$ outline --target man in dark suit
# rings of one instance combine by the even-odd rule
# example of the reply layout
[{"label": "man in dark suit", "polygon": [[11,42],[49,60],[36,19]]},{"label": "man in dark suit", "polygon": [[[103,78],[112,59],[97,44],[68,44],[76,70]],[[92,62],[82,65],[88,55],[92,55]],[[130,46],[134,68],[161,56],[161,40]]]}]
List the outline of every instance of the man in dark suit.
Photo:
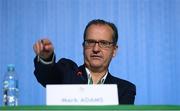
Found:
[{"label": "man in dark suit", "polygon": [[108,70],[108,68],[112,58],[116,55],[117,50],[118,32],[116,26],[112,23],[102,20],[97,19],[99,20],[93,20],[89,22],[85,29],[84,34],[83,50],[84,58],[84,63],[82,66],[78,67],[76,63],[74,61],[67,59],[64,58],[60,59],[56,64],[55,59],[54,49],[50,40],[46,39],[42,39],[36,42],[33,47],[35,52],[37,56],[34,60],[35,65],[35,69],[34,73],[39,83],[41,83],[44,87],[48,84],[117,84],[118,88],[118,94],[119,104],[134,104],[135,97],[136,93],[136,89],[135,85],[125,80],[120,79],[111,75]]}]

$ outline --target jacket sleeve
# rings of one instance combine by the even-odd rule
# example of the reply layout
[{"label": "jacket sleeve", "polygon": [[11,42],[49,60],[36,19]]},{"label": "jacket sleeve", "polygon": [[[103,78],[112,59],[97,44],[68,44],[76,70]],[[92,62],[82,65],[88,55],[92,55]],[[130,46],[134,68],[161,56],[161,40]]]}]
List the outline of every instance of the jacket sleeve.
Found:
[{"label": "jacket sleeve", "polygon": [[55,58],[52,64],[44,64],[37,60],[37,57],[35,57],[34,62],[34,68],[35,66],[34,74],[37,80],[42,86],[46,87],[47,84],[63,84],[65,80],[68,75],[68,71],[69,72],[73,70],[73,68],[79,67],[71,60],[63,58],[61,59],[56,63],[55,60]]}]

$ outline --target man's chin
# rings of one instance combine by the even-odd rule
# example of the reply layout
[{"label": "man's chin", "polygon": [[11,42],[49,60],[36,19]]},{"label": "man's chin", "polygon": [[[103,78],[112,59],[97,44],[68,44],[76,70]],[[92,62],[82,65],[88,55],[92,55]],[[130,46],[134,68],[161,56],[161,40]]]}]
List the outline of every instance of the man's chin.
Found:
[{"label": "man's chin", "polygon": [[102,64],[92,64],[91,66],[92,68],[96,68],[97,69],[102,68]]}]

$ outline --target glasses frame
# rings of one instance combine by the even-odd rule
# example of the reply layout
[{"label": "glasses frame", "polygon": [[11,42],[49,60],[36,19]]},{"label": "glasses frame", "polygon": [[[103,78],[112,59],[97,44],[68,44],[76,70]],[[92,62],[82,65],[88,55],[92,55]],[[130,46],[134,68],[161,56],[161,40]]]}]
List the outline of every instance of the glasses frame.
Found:
[{"label": "glasses frame", "polygon": [[96,44],[97,43],[100,48],[112,48],[110,47],[115,46],[114,42],[109,41],[105,40],[100,40],[86,39],[88,40],[84,40],[83,45],[83,46],[88,48],[89,47],[90,48],[95,46]]}]

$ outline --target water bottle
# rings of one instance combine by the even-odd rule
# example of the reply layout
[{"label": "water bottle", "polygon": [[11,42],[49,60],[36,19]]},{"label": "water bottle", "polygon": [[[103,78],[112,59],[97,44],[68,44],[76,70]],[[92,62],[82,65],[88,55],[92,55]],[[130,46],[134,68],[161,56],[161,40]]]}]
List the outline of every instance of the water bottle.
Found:
[{"label": "water bottle", "polygon": [[7,67],[7,71],[4,78],[3,85],[3,105],[6,106],[17,106],[18,104],[18,89],[19,91],[18,86],[18,79],[16,74],[15,67],[13,64],[9,64]]}]

